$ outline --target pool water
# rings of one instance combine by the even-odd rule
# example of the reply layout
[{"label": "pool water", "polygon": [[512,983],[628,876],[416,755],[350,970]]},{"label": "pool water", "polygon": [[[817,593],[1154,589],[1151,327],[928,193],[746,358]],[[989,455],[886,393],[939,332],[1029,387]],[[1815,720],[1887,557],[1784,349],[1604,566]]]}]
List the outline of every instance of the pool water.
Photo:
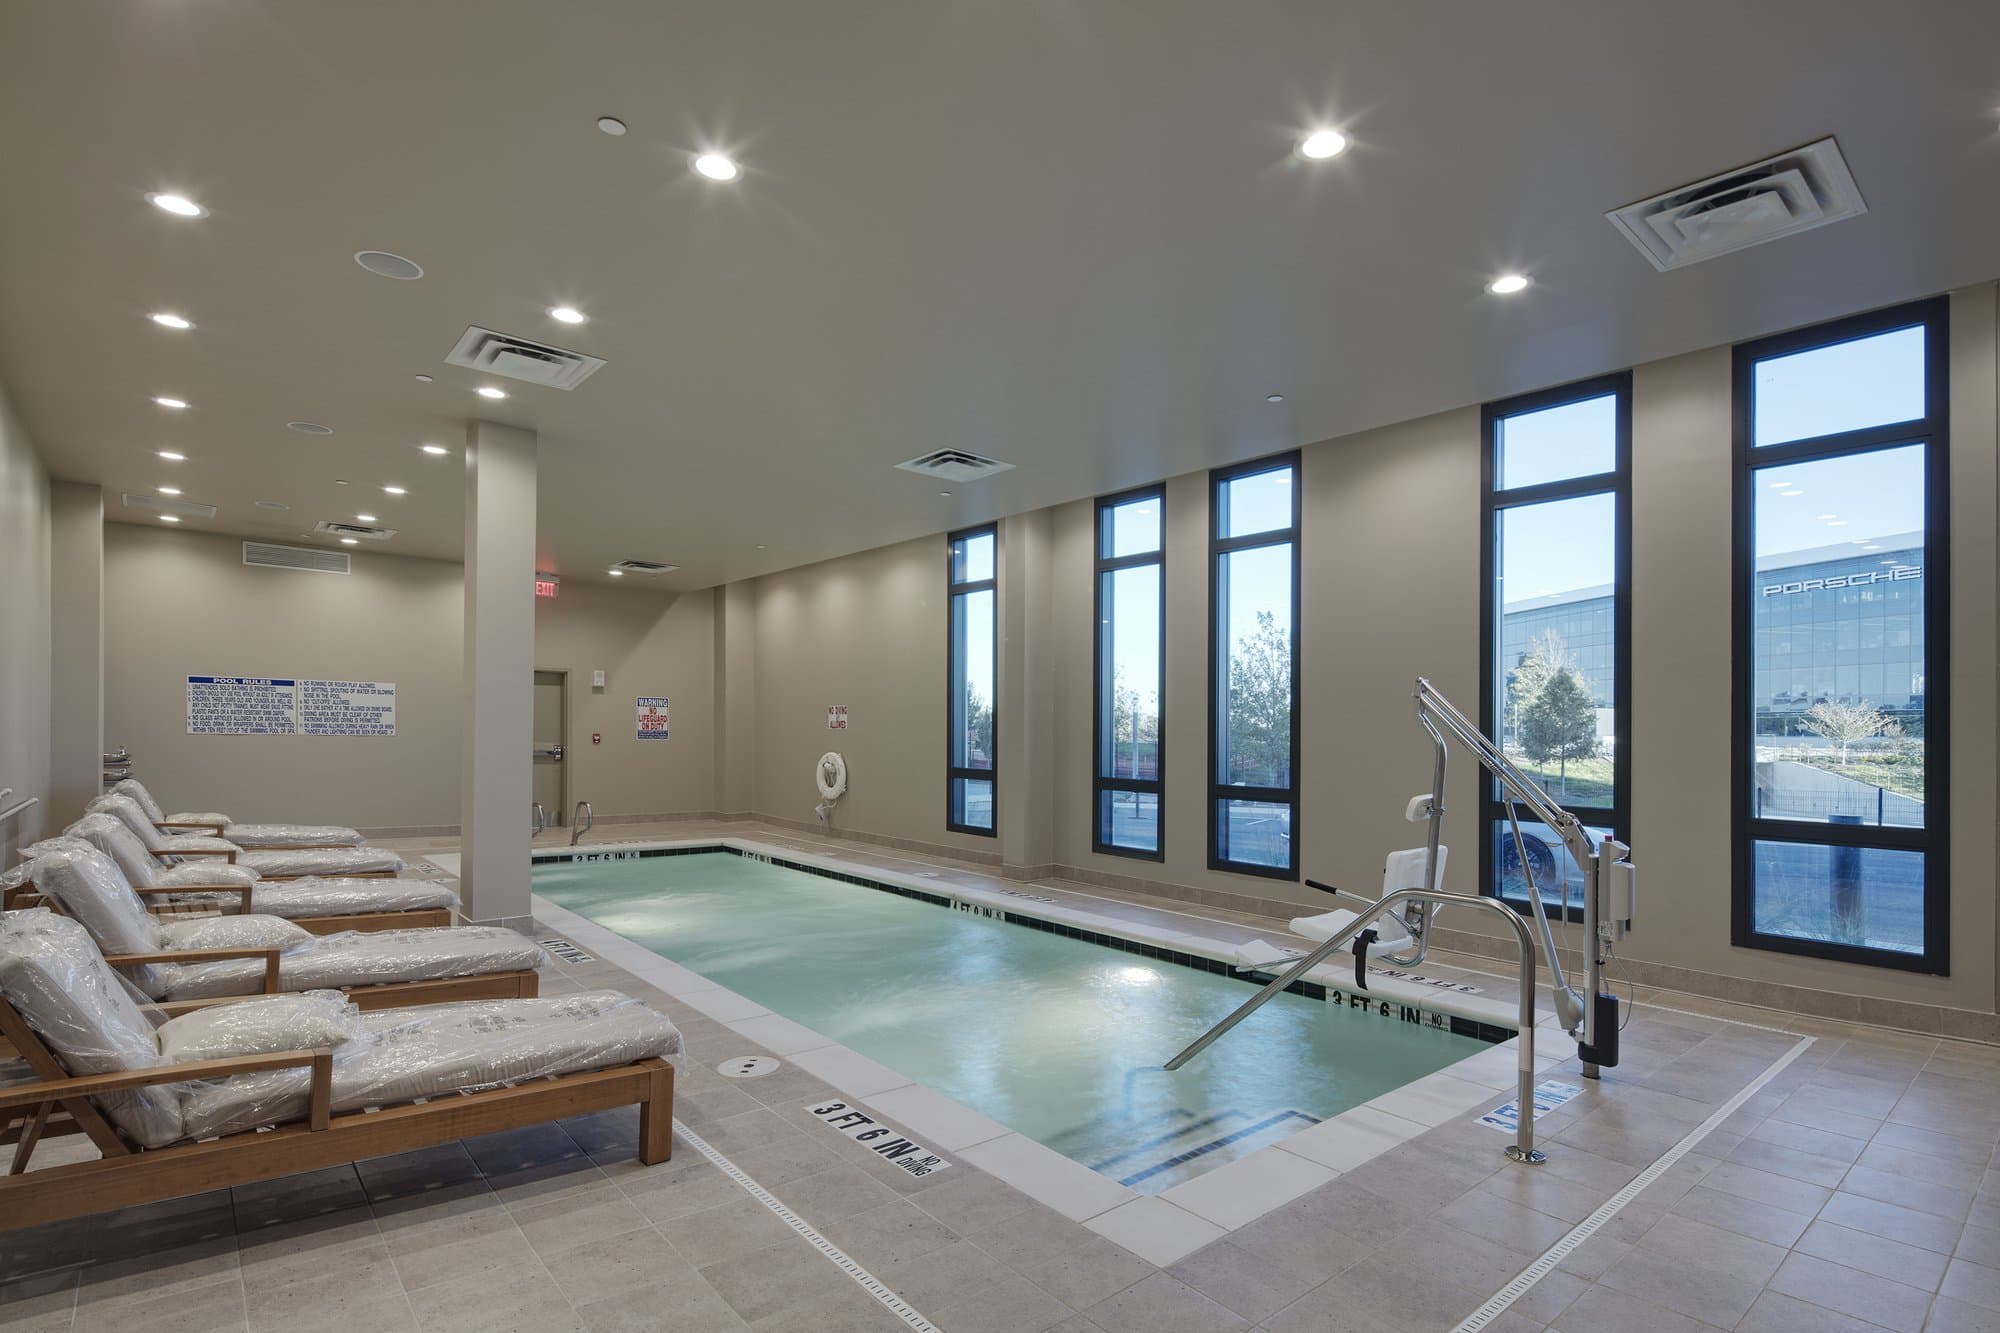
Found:
[{"label": "pool water", "polygon": [[1151,1194],[1487,1048],[1478,1038],[1354,1011],[1309,997],[1282,993],[1182,1070],[1169,1074],[1158,1066],[1254,992],[1239,980],[728,853],[722,852],[610,861],[540,863],[533,872],[536,893],[1139,1191]]}]

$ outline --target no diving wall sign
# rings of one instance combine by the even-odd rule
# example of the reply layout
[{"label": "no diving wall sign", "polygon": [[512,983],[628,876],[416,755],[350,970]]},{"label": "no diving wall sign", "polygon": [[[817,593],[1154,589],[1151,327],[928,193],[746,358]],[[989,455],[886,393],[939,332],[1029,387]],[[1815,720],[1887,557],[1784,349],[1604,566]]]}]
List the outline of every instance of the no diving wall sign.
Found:
[{"label": "no diving wall sign", "polygon": [[395,683],[192,675],[186,677],[186,734],[358,736],[395,736]]}]

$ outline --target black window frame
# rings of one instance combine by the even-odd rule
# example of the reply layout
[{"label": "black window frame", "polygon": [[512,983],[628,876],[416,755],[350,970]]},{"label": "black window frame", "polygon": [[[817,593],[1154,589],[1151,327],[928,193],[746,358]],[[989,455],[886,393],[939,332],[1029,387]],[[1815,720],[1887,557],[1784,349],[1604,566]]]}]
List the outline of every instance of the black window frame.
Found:
[{"label": "black window frame", "polygon": [[[1632,372],[1625,370],[1484,404],[1481,416],[1481,677],[1480,725],[1497,746],[1502,743],[1497,705],[1501,611],[1499,583],[1498,517],[1504,510],[1610,493],[1615,505],[1613,544],[1613,790],[1611,807],[1563,805],[1591,828],[1608,828],[1619,842],[1629,842],[1631,817],[1632,617]],[[1607,396],[1615,398],[1614,459],[1610,471],[1503,489],[1499,487],[1500,424],[1509,418]],[[1507,809],[1496,781],[1482,773],[1479,867],[1480,893],[1523,905],[1526,898],[1506,898],[1501,894],[1494,831],[1506,825]],[[1582,921],[1582,907],[1569,905],[1564,884],[1554,886],[1567,920]]]},{"label": "black window frame", "polygon": [[[1166,614],[1166,495],[1163,483],[1102,497],[1096,501],[1093,522],[1094,562],[1092,784],[1092,850],[1098,853],[1159,862],[1165,860],[1166,820],[1164,785],[1166,774],[1165,750]],[[1149,565],[1156,566],[1159,574],[1158,658],[1160,687],[1159,736],[1156,745],[1155,778],[1150,780],[1107,777],[1104,747],[1106,678],[1104,585],[1106,573]],[[1109,843],[1103,821],[1104,795],[1109,792],[1152,794],[1156,802],[1156,846],[1152,851]],[[1160,505],[1160,542],[1154,550],[1121,557],[1105,556],[1105,517],[1118,507],[1150,499]]]},{"label": "black window frame", "polygon": [[[946,614],[945,618],[947,679],[946,830],[953,832],[989,837],[998,837],[1000,807],[998,750],[1000,734],[999,681],[999,601],[997,593],[1001,554],[998,523],[985,523],[946,534]],[[959,678],[957,637],[954,632],[957,598],[982,591],[994,591],[992,616],[993,672],[993,750],[990,768],[973,768],[955,764],[953,739]],[[957,822],[953,798],[955,783],[965,780],[991,782],[992,795],[992,824],[984,827]],[[985,535],[993,539],[993,576],[980,580],[959,580],[956,575],[957,560],[954,553],[961,542]]]},{"label": "black window frame", "polygon": [[[1210,542],[1209,547],[1208,726],[1207,819],[1207,866],[1211,870],[1296,882],[1300,877],[1301,849],[1299,810],[1301,713],[1302,609],[1302,452],[1294,450],[1214,470],[1209,473]],[[1239,786],[1220,781],[1220,726],[1227,675],[1220,576],[1223,557],[1234,552],[1289,542],[1291,555],[1291,680],[1289,788]],[[1227,799],[1287,805],[1289,812],[1289,864],[1281,867],[1226,860],[1220,857],[1222,806]],[[1232,538],[1221,536],[1222,488],[1228,482],[1285,468],[1291,468],[1291,526]]]},{"label": "black window frame", "polygon": [[[1936,297],[1835,320],[1735,346],[1732,391],[1734,493],[1732,745],[1732,945],[1932,975],[1950,974],[1950,504],[1949,299]],[[1924,660],[1925,668],[1925,826],[1919,830],[1897,826],[1837,825],[1757,818],[1752,815],[1752,757],[1754,753],[1754,605],[1750,592],[1755,573],[1754,495],[1759,472],[1775,466],[1814,462],[1918,444],[1925,448]],[[1920,852],[1924,858],[1924,952],[1916,954],[1755,931],[1755,843],[1774,842]],[[1925,417],[1759,447],[1754,444],[1754,377],[1756,365],[1766,360],[1914,326],[1925,328]]]}]

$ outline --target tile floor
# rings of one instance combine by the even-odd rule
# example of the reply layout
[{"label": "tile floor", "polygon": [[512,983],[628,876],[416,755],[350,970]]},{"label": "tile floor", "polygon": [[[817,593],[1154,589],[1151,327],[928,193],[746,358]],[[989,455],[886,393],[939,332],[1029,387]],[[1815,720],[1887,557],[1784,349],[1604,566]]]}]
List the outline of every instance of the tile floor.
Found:
[{"label": "tile floor", "polygon": [[[914,1180],[807,1117],[802,1104],[833,1089],[796,1063],[764,1079],[733,1081],[713,1072],[722,1058],[759,1052],[756,1042],[602,961],[550,964],[544,992],[614,985],[659,1003],[683,1028],[690,1050],[677,1116],[943,1330],[1447,1331],[1806,1035],[1816,1038],[1796,1059],[1488,1327],[1503,1333],[1531,1330],[2000,1330],[2000,1050],[1649,994],[1630,1020],[1624,1065],[1539,1123],[1550,1161],[1535,1170],[1507,1163],[1475,1108],[1258,1216],[1163,1269],[999,1181],[959,1151],[951,1170]],[[57,1225],[0,1232],[0,1329],[318,1330],[896,1329],[904,1325],[684,1141],[670,1163],[644,1169],[633,1158],[637,1115],[628,1109]],[[605,828],[598,839],[726,833],[826,847],[769,827],[672,825]],[[992,884],[977,869],[844,845],[844,856]],[[1164,905],[1093,891],[1105,911],[1157,912]],[[1168,904],[1222,921],[1242,915]]]}]

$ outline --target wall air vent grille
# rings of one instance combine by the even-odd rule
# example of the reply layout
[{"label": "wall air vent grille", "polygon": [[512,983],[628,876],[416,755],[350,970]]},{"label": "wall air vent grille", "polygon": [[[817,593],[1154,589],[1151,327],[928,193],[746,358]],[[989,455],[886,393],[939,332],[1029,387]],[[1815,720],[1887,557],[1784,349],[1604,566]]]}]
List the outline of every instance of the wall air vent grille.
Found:
[{"label": "wall air vent grille", "polygon": [[213,505],[156,495],[124,493],[121,498],[125,507],[153,515],[171,515],[183,518],[211,519],[217,514],[217,508]]},{"label": "wall air vent grille", "polygon": [[244,541],[242,561],[244,565],[304,572],[314,572],[346,575],[350,573],[350,556],[344,552],[290,546],[252,541]]},{"label": "wall air vent grille", "polygon": [[352,537],[364,540],[385,541],[397,535],[397,530],[337,521],[323,520],[314,525],[314,532],[337,537]]},{"label": "wall air vent grille", "polygon": [[1829,138],[1627,206],[1605,215],[1659,271],[1671,270],[1855,216],[1868,211],[1834,139]]},{"label": "wall air vent grille", "polygon": [[607,363],[602,359],[477,327],[470,327],[444,359],[447,363],[542,386],[570,391]]},{"label": "wall air vent grille", "polygon": [[957,449],[944,449],[897,464],[897,468],[935,479],[962,482],[982,479],[1013,468],[1012,464]]},{"label": "wall air vent grille", "polygon": [[675,571],[680,567],[674,564],[640,560],[621,560],[611,567],[623,571],[640,574],[656,574]]}]

